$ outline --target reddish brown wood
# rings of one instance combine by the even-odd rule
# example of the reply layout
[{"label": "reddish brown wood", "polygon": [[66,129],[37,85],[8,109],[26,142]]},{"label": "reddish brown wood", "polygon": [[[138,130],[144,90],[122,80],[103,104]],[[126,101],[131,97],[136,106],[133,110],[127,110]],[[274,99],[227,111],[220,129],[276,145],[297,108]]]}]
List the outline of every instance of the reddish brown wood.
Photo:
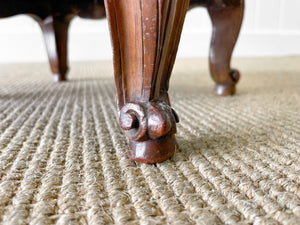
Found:
[{"label": "reddish brown wood", "polygon": [[125,0],[106,0],[106,12],[110,25],[114,56],[115,79],[117,90],[119,114],[121,127],[128,138],[130,143],[130,149],[128,153],[129,158],[136,161],[146,163],[155,163],[163,161],[170,157],[175,152],[175,144],[176,122],[178,122],[178,117],[170,105],[168,94],[168,84],[176,55],[184,19],[188,6],[189,0],[135,0],[131,1]]},{"label": "reddish brown wood", "polygon": [[238,70],[230,68],[230,64],[232,53],[238,37],[243,17],[244,9],[244,0],[232,0],[230,1],[225,1],[222,3],[219,1],[212,1],[208,4],[208,8],[209,14],[212,20],[213,26],[213,34],[211,43],[210,56],[210,68],[211,74],[216,84],[214,91],[215,94],[220,95],[231,95],[235,94],[236,90],[236,84],[240,78],[240,74]]},{"label": "reddish brown wood", "polygon": [[51,15],[43,19],[37,16],[33,16],[39,23],[42,30],[48,55],[50,65],[53,75],[53,79],[57,82],[66,80],[66,74],[68,70],[67,49],[68,31],[69,23],[73,16],[71,15],[63,17],[59,17]]},{"label": "reddish brown wood", "polygon": [[210,16],[212,21],[213,27],[213,31],[210,50],[210,69],[212,77],[216,83],[214,90],[215,95],[223,95],[223,96],[235,94],[236,90],[236,84],[240,77],[239,71],[235,69],[231,69],[230,65],[232,53],[238,37],[240,30],[243,18],[244,10],[244,0],[191,0],[191,7],[199,5],[203,5],[207,7]]}]

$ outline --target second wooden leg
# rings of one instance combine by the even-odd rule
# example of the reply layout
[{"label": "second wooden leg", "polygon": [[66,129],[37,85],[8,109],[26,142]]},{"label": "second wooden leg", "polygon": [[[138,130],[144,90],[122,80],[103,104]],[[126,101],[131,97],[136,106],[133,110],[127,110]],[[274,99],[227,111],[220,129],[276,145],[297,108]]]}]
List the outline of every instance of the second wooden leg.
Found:
[{"label": "second wooden leg", "polygon": [[52,16],[49,16],[43,20],[41,19],[38,21],[42,29],[49,60],[50,65],[54,78],[53,76],[54,81],[58,82],[59,81],[63,81],[67,79],[66,76],[68,69],[67,53],[67,49],[68,29],[71,18],[63,17],[64,18]]},{"label": "second wooden leg", "polygon": [[238,70],[230,68],[231,56],[238,37],[243,17],[244,11],[244,0],[232,0],[228,1],[222,0],[208,0],[207,8],[213,24],[213,34],[211,43],[210,56],[210,66],[211,74],[216,84],[214,91],[215,94],[224,96],[229,95],[235,94],[236,90],[236,84],[240,78],[240,74]]}]

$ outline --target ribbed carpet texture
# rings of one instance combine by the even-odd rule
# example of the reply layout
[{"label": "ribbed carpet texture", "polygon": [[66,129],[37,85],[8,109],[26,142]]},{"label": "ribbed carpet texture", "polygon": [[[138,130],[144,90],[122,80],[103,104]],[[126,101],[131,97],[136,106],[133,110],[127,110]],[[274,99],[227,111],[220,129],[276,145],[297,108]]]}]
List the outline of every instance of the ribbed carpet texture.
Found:
[{"label": "ribbed carpet texture", "polygon": [[154,165],[141,164],[130,161],[125,154],[128,148],[127,140],[119,127],[117,116],[115,91],[112,66],[112,62],[101,62],[71,63],[70,82],[54,83],[47,64],[0,65],[0,222],[4,224],[174,224],[182,225],[189,224],[285,224],[296,225],[300,223],[300,56],[271,59],[234,59],[233,65],[241,70],[242,76],[236,97],[219,97],[212,95],[213,83],[209,75],[206,59],[177,60],[170,85],[170,95],[173,106],[178,113],[181,120],[178,126],[177,139],[179,146],[174,156],[165,162]]}]

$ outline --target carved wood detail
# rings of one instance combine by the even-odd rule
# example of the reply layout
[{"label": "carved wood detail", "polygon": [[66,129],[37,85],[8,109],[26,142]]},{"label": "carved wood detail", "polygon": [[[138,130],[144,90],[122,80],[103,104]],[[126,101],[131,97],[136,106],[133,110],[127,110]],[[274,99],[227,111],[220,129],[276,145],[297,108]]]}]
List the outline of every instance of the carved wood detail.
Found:
[{"label": "carved wood detail", "polygon": [[110,25],[114,56],[115,81],[117,90],[119,114],[121,126],[130,141],[131,148],[128,154],[130,158],[136,161],[148,163],[154,163],[162,161],[170,157],[175,152],[175,144],[176,122],[178,122],[178,117],[170,105],[168,94],[168,85],[176,55],[185,16],[189,1],[187,0],[138,0],[129,2],[126,0],[106,0],[106,12]]}]

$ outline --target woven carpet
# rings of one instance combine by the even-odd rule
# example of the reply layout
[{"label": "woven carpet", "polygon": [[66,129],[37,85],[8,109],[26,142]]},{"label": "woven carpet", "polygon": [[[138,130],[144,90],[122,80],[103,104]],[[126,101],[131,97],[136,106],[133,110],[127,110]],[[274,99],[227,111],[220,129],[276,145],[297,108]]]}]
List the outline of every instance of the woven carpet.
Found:
[{"label": "woven carpet", "polygon": [[112,63],[106,62],[72,63],[69,77],[71,81],[57,84],[52,82],[52,78],[47,64],[34,64],[0,65],[0,223],[5,224],[176,224],[300,224],[300,56],[271,59],[235,59],[233,65],[241,70],[242,76],[236,97],[218,97],[211,95],[213,84],[208,74],[208,68],[206,59],[177,60],[170,86],[170,95],[173,106],[180,116],[181,121],[178,125],[177,139],[180,146],[171,159],[157,165],[145,165],[129,161],[126,156],[127,142],[120,129],[117,119],[114,83],[112,73]]}]

